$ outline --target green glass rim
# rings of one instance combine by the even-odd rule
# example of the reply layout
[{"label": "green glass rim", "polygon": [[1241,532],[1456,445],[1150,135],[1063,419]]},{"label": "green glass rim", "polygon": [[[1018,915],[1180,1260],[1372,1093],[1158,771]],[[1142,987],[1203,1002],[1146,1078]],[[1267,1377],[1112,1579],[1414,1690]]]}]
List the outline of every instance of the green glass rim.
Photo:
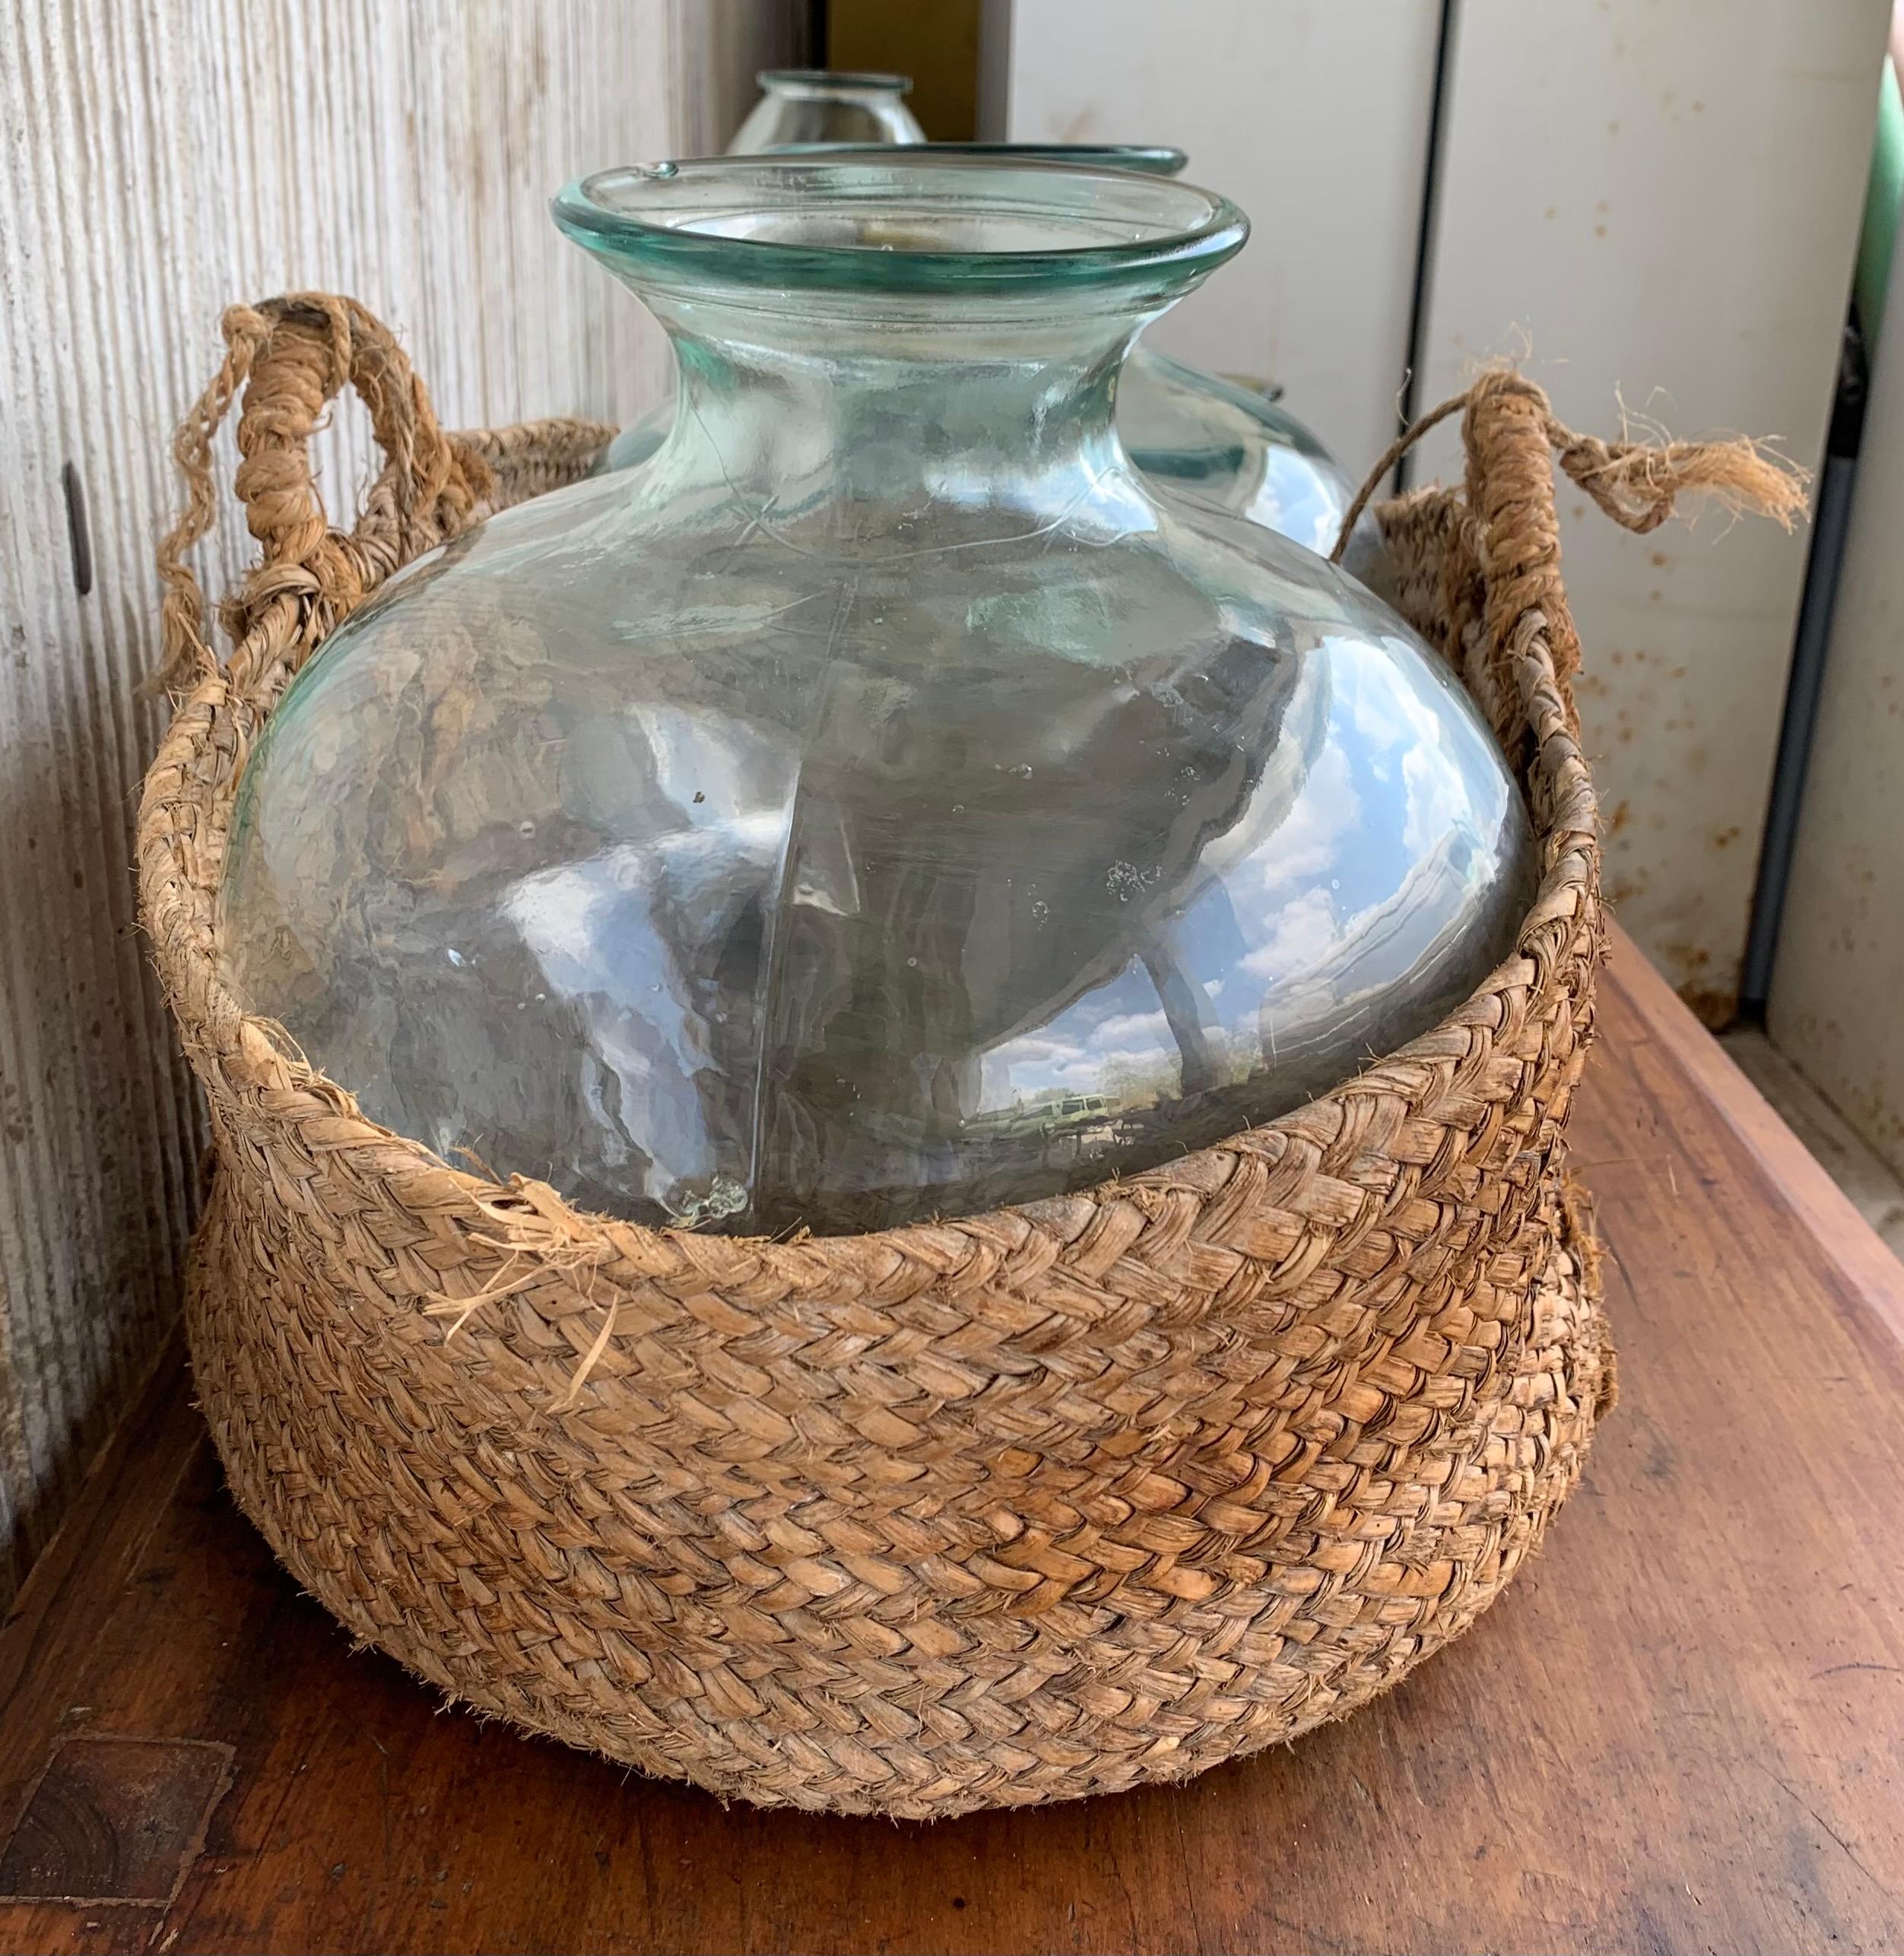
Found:
[{"label": "green glass rim", "polygon": [[817,92],[882,93],[903,95],[909,93],[913,85],[911,76],[881,71],[789,68],[761,70],[756,74],[756,84],[764,91],[773,88],[808,88]]},{"label": "green glass rim", "polygon": [[767,155],[883,155],[900,148],[929,157],[957,157],[998,162],[1028,160],[1066,163],[1084,168],[1120,169],[1160,176],[1176,176],[1188,165],[1188,153],[1178,147],[1157,144],[934,141],[914,145],[840,141],[776,144],[760,153]]},{"label": "green glass rim", "polygon": [[[847,156],[779,154],[669,161],[604,170],[567,185],[551,202],[554,218],[565,234],[611,262],[664,277],[671,271],[694,283],[791,289],[979,294],[1046,284],[1179,289],[1233,256],[1249,236],[1248,220],[1227,198],[1173,178],[1125,169],[1090,169],[1027,156],[1004,162],[904,146]],[[1112,243],[1004,245],[947,250],[895,245],[891,238],[796,243],[716,228],[776,215],[789,218],[865,217],[871,230],[903,217],[995,218],[1033,236],[1040,219],[1074,233],[1087,225],[1119,234]]]}]

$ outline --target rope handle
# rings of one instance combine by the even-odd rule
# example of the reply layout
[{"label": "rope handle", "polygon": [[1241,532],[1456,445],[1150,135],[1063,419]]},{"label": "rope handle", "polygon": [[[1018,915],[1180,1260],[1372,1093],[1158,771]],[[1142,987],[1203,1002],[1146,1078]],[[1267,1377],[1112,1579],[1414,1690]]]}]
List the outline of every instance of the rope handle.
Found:
[{"label": "rope handle", "polygon": [[[462,528],[496,493],[496,477],[476,441],[443,431],[422,382],[389,328],[355,300],[309,291],[229,309],[222,319],[226,358],[176,433],[173,451],[186,488],[186,507],[157,552],[163,595],[162,685],[177,693],[220,670],[207,632],[205,600],[186,553],[213,529],[219,508],[212,475],[213,441],[243,388],[235,488],[262,556],[219,608],[234,649],[226,675],[234,696],[262,707],[285,676],[285,630],[258,631],[276,608],[297,607],[302,645],[313,645],[398,566]],[[1449,629],[1443,647],[1459,669],[1465,627],[1481,622],[1497,652],[1530,607],[1544,612],[1569,720],[1580,651],[1560,586],[1552,461],[1622,528],[1644,534],[1667,520],[1682,491],[1712,493],[1735,512],[1760,511],[1788,527],[1804,504],[1807,472],[1747,440],[1607,443],[1566,428],[1537,385],[1501,367],[1418,418],[1389,445],[1350,504],[1331,558],[1340,562],[1352,529],[1400,457],[1436,425],[1461,412],[1467,464],[1464,500],[1445,490],[1417,493],[1408,520],[1437,519],[1448,541],[1439,610]],[[347,383],[364,400],[387,464],[347,532],[332,528],[313,476],[308,445],[330,402]]]},{"label": "rope handle", "polygon": [[1711,494],[1735,514],[1767,514],[1788,530],[1806,506],[1809,471],[1750,439],[1608,442],[1572,431],[1554,415],[1545,392],[1510,367],[1498,367],[1419,417],[1398,436],[1372,468],[1347,512],[1330,560],[1340,563],[1354,526],[1401,458],[1433,427],[1461,413],[1466,465],[1461,492],[1439,487],[1414,490],[1383,507],[1384,532],[1398,556],[1408,536],[1431,537],[1439,568],[1432,594],[1417,590],[1402,608],[1441,648],[1483,706],[1511,756],[1527,734],[1507,670],[1520,621],[1536,616],[1544,628],[1568,725],[1579,731],[1572,683],[1581,664],[1581,648],[1562,583],[1554,464],[1621,528],[1643,535],[1671,517],[1680,493]]},{"label": "rope handle", "polygon": [[[186,554],[215,527],[219,506],[213,477],[213,442],[242,388],[245,397],[236,436],[241,457],[233,485],[262,556],[219,607],[221,620],[236,648],[229,670],[235,693],[246,694],[264,677],[249,670],[245,645],[264,613],[274,604],[313,603],[335,622],[402,563],[463,527],[493,492],[493,473],[471,442],[443,432],[421,381],[390,329],[355,300],[309,291],[227,309],[221,322],[227,351],[220,368],[177,430],[172,451],[186,487],[186,507],[157,553],[163,594],[160,685],[176,694],[217,671],[220,662],[209,642],[205,598]],[[349,531],[332,528],[313,476],[309,445],[330,403],[347,383],[363,400],[387,464]]]},{"label": "rope handle", "polygon": [[1756,513],[1770,516],[1788,531],[1806,505],[1810,471],[1756,442],[1741,437],[1711,442],[1613,442],[1577,433],[1558,420],[1543,389],[1509,368],[1484,373],[1468,389],[1441,402],[1408,425],[1371,468],[1346,513],[1328,560],[1340,564],[1356,524],[1396,464],[1429,431],[1458,411],[1467,411],[1464,442],[1472,471],[1478,451],[1477,417],[1505,396],[1528,402],[1563,471],[1614,521],[1636,535],[1651,533],[1674,514],[1677,495],[1684,491],[1712,493],[1734,514]]}]

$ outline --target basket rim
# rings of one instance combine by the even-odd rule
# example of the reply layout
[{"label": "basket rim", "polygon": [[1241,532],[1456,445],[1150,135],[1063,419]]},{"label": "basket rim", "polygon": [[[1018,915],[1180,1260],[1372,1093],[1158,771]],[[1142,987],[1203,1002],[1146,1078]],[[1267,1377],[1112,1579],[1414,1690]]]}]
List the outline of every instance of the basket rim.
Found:
[{"label": "basket rim", "polygon": [[[1291,1285],[1315,1263],[1306,1222],[1279,1244],[1248,1213],[1270,1185],[1310,1193],[1284,1203],[1285,1223],[1336,1189],[1365,1206],[1353,1225],[1315,1224],[1350,1246],[1377,1229],[1408,1241],[1404,1206],[1453,1194],[1478,1149],[1496,1149],[1557,1015],[1590,1031],[1593,969],[1605,951],[1599,912],[1598,805],[1581,751],[1569,681],[1579,652],[1560,582],[1553,470],[1557,427],[1541,389],[1507,368],[1486,375],[1438,417],[1465,404],[1466,488],[1417,490],[1383,506],[1384,536],[1414,577],[1399,608],[1447,658],[1492,723],[1531,801],[1542,874],[1510,956],[1434,1028],[1306,1104],[1161,1166],[1031,1203],[865,1233],[773,1239],[657,1228],[579,1209],[532,1178],[487,1180],[366,1117],[347,1088],[310,1067],[281,1030],[246,1011],[218,971],[217,899],[237,778],[274,702],[314,648],[394,572],[492,510],[587,474],[611,430],[572,420],[446,435],[394,334],[356,301],[306,293],[227,313],[227,358],[174,444],[192,499],[161,550],[169,670],[181,699],[146,779],[138,824],[141,910],[189,1060],[209,1100],[220,1168],[242,1154],[282,1190],[285,1172],[315,1184],[310,1209],[408,1215],[464,1284],[470,1261],[509,1270],[510,1292],[603,1274],[684,1295],[697,1287],[808,1298],[931,1285],[947,1298],[975,1283],[1027,1295],[1053,1268],[1089,1286],[1130,1248],[1145,1266],[1192,1238],[1227,1256],[1247,1237],[1247,1260]],[[202,599],[183,555],[215,520],[212,438],[242,392],[236,488],[264,556],[220,607],[233,649],[222,661],[209,650]],[[363,396],[389,463],[347,532],[329,526],[312,474],[307,444],[330,398],[349,383]],[[406,1257],[403,1290],[449,1305],[455,1289],[417,1283]],[[1572,1071],[1547,1089],[1563,1116]]]},{"label": "basket rim", "polygon": [[[1524,987],[1560,958],[1582,900],[1598,886],[1598,800],[1574,736],[1544,615],[1528,612],[1515,661],[1522,723],[1537,736],[1517,778],[1532,802],[1543,868],[1534,899],[1516,934],[1514,949],[1466,998],[1433,1027],[1299,1106],[1170,1162],[1052,1197],[951,1218],[804,1239],[806,1244],[940,1246],[947,1228],[969,1228],[1007,1216],[1046,1216],[1114,1194],[1206,1189],[1223,1179],[1223,1161],[1239,1152],[1277,1153],[1292,1141],[1323,1142],[1350,1102],[1382,1087],[1419,1093],[1420,1068],[1447,1061],[1450,1032],[1474,1022],[1496,1023],[1500,994]],[[713,1235],[680,1226],[656,1228],[576,1206],[533,1177],[486,1179],[361,1114],[351,1090],[309,1065],[281,1029],[246,1010],[219,972],[215,925],[192,944],[193,972],[165,972],[176,1007],[189,991],[204,1001],[186,1041],[194,1066],[214,1096],[248,1088],[247,1120],[271,1123],[288,1118],[298,1101],[326,1117],[326,1153],[361,1157],[367,1170],[384,1179],[420,1178],[416,1198],[439,1210],[453,1193],[467,1203],[471,1222],[506,1214],[542,1224],[558,1238],[610,1232],[625,1251],[630,1244],[719,1245],[778,1258],[794,1245],[772,1237]],[[165,776],[177,770],[211,784],[214,818],[227,823],[246,754],[268,714],[261,713],[243,741],[220,737],[240,714],[228,672],[207,674],[178,710],[148,794],[166,794]],[[214,912],[223,829],[186,857],[182,838],[168,829],[160,847],[170,862],[155,866],[142,850],[141,883],[174,878],[192,885]],[[1553,797],[1553,819],[1541,823],[1539,786]]]}]

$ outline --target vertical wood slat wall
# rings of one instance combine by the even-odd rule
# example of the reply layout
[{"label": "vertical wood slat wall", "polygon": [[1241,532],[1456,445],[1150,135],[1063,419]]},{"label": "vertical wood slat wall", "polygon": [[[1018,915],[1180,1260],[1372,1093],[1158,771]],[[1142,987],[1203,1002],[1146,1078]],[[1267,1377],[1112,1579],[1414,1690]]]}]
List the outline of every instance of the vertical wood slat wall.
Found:
[{"label": "vertical wood slat wall", "polygon": [[[224,0],[0,0],[0,1599],[30,1562],[179,1308],[182,1252],[196,1202],[202,1121],[135,923],[131,832],[138,782],[164,709],[140,692],[157,652],[152,549],[176,501],[169,432],[219,358],[218,313],[230,302],[310,286],[354,293],[401,330],[451,426],[566,412],[625,420],[665,388],[667,350],[638,305],[553,231],[547,197],[568,176],[633,157],[718,150],[751,94],[752,71],[801,52],[791,0],[310,0],[284,8]],[[353,405],[325,436],[322,483],[338,517],[374,469],[367,422]],[[62,471],[68,464],[85,501],[94,583],[78,590]],[[221,585],[243,559],[240,524],[208,551],[204,573]]]}]

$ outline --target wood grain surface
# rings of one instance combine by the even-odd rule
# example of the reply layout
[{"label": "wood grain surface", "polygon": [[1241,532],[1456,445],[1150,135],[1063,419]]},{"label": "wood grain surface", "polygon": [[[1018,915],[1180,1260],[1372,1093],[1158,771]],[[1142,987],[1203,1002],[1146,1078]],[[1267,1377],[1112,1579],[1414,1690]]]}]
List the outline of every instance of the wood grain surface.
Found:
[{"label": "wood grain surface", "polygon": [[[78,1733],[232,1748],[233,1778],[171,1903],[0,1903],[0,1948],[36,1951],[1889,1951],[1904,1945],[1904,1273],[1663,984],[1624,944],[1604,990],[1603,1033],[1576,1128],[1576,1157],[1598,1200],[1623,1396],[1545,1552],[1471,1635],[1344,1726],[1179,1787],[928,1828],[763,1813],[653,1782],[452,1711],[379,1655],[361,1652],[286,1580],[226,1499],[176,1354],[167,1358],[0,1633],[0,1856],[62,1742]],[[127,1802],[100,1793],[87,1862],[108,1866]]]}]

